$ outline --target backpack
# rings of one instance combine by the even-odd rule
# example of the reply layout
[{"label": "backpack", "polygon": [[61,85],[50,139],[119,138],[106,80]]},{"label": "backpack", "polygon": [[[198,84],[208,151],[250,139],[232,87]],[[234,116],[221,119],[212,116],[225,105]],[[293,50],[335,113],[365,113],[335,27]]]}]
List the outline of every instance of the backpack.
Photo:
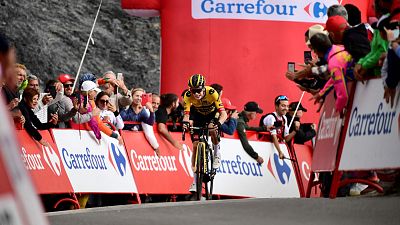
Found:
[{"label": "backpack", "polygon": [[[275,121],[280,121],[274,113],[270,113],[263,115],[260,119],[259,124],[260,128],[262,126],[264,126],[263,120],[269,115],[273,115],[273,116],[275,119]],[[286,122],[284,117],[282,117],[282,122],[283,122],[282,126],[281,130],[282,128],[282,137],[281,137],[282,139],[284,135],[284,131],[286,123]],[[263,135],[258,135],[259,140],[262,136]]]},{"label": "backpack", "polygon": [[360,25],[353,27],[350,28],[344,31],[343,38],[343,44],[345,48],[345,50],[351,54],[353,59],[354,59],[354,62],[358,62],[359,59],[365,57],[371,50],[370,42],[368,38],[368,33],[365,24],[360,24]]}]

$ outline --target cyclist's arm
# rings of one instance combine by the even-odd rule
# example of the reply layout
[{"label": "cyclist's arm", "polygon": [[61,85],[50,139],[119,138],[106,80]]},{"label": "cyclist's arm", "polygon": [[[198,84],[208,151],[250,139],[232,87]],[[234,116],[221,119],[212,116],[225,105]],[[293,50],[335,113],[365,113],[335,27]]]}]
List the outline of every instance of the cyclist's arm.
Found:
[{"label": "cyclist's arm", "polygon": [[191,103],[190,98],[191,94],[190,91],[187,91],[184,96],[183,99],[184,116],[183,119],[184,122],[189,122],[190,116],[190,111]]},{"label": "cyclist's arm", "polygon": [[237,129],[238,135],[242,145],[244,149],[252,158],[257,160],[258,158],[258,153],[254,151],[254,150],[250,144],[249,144],[245,131],[245,123],[241,122],[238,122]]},{"label": "cyclist's arm", "polygon": [[224,123],[226,120],[228,116],[227,117],[227,112],[224,110],[220,112],[219,120],[220,124],[224,124]]}]

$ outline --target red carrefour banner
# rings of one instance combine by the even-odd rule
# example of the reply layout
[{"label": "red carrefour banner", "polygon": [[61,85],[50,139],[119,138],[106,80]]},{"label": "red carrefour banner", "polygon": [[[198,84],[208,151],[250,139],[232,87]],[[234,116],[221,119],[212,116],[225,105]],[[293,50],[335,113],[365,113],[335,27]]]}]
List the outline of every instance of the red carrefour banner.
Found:
[{"label": "red carrefour banner", "polygon": [[[304,191],[304,193],[306,193],[309,182],[310,177],[312,160],[313,156],[313,149],[311,146],[307,145],[303,145],[295,144],[294,147],[300,172],[300,175],[302,180]],[[320,190],[318,186],[314,186],[312,190],[311,195],[313,197],[319,197],[320,195]]]},{"label": "red carrefour banner", "polygon": [[56,144],[54,143],[49,131],[40,131],[42,136],[50,145],[50,147],[43,146],[29,136],[29,134],[24,130],[17,130],[17,136],[21,146],[21,159],[31,176],[38,193],[42,194],[55,193],[64,193],[73,192],[71,184],[61,161],[60,155],[59,155]]},{"label": "red carrefour banner", "polygon": [[[190,138],[187,138],[183,150],[178,150],[171,145],[157,133],[155,133],[157,139],[160,146],[161,156],[158,158],[152,148],[146,140],[143,132],[123,131],[122,135],[123,135],[131,167],[133,171],[134,177],[139,193],[154,194],[189,194],[188,189],[193,179],[193,173],[191,169],[191,158],[192,152],[188,146],[191,146]],[[172,137],[177,140],[181,139],[181,133],[171,133]]]}]

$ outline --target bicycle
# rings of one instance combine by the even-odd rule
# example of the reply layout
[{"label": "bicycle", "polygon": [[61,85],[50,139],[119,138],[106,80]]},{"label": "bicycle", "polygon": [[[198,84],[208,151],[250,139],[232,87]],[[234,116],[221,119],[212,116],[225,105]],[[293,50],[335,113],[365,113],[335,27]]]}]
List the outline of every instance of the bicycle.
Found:
[{"label": "bicycle", "polygon": [[[195,140],[194,133],[195,130],[198,130],[198,143],[196,151],[195,161],[196,175],[196,199],[200,200],[202,196],[203,182],[204,184],[205,194],[206,200],[212,200],[213,184],[214,178],[216,174],[216,169],[213,168],[213,151],[211,146],[208,142],[209,136],[209,131],[213,129],[208,127],[209,124],[207,124],[203,127],[189,127],[190,132],[192,141]],[[185,141],[185,136],[186,130],[184,127],[182,134],[182,140]],[[217,132],[217,138],[220,139],[219,132]]]}]

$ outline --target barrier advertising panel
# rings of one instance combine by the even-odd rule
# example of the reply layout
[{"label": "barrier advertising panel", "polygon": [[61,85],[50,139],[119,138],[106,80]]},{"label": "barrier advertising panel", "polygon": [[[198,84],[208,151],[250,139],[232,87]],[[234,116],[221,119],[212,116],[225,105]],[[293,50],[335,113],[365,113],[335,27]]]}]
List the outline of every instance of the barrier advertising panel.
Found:
[{"label": "barrier advertising panel", "polygon": [[[300,197],[298,186],[295,173],[293,169],[291,161],[287,160],[280,160],[276,151],[272,143],[268,142],[250,141],[250,143],[254,149],[260,156],[264,158],[264,163],[260,165],[244,151],[239,140],[235,139],[227,139],[223,138],[221,141],[221,153],[222,155],[221,166],[217,171],[214,183],[214,193],[216,194],[236,196],[251,197],[277,198]],[[281,144],[280,148],[287,157],[289,154],[285,144]]]},{"label": "barrier advertising panel", "polygon": [[24,130],[17,130],[17,137],[21,145],[21,153],[20,153],[22,161],[29,172],[31,176],[38,193],[42,194],[57,193],[64,193],[73,192],[73,190],[61,160],[57,147],[53,141],[49,131],[40,131],[42,136],[50,145],[50,147],[46,147],[40,144],[29,136],[29,134]]},{"label": "barrier advertising panel", "polygon": [[122,193],[136,193],[137,191],[128,159],[124,146],[119,145],[117,140],[109,137],[102,133],[101,140],[97,140],[92,131],[62,130],[53,130],[53,135],[60,154],[62,162],[75,192]]},{"label": "barrier advertising panel", "polygon": [[333,171],[335,167],[336,157],[339,144],[340,140],[340,133],[342,129],[342,120],[339,114],[335,109],[335,102],[334,93],[333,91],[326,97],[324,105],[323,110],[321,110],[321,114],[318,131],[317,133],[312,165],[312,171],[318,172],[321,171]]},{"label": "barrier advertising panel", "polygon": [[399,90],[397,90],[397,95],[395,101],[395,105],[392,109],[390,104],[386,104],[385,100],[382,98],[383,94],[383,88],[381,79],[370,80],[364,85],[358,81],[356,90],[349,120],[349,126],[347,131],[342,155],[339,167],[339,170],[361,170],[391,168],[400,168],[400,119],[399,115],[400,111]]},{"label": "barrier advertising panel", "polygon": [[[313,154],[313,150],[311,146],[307,145],[294,144],[294,148],[296,152],[297,161],[299,166],[299,168],[305,194],[307,191],[307,186],[309,183]],[[315,186],[311,193],[312,198],[313,197],[319,197],[320,195],[320,189],[316,186]]]},{"label": "barrier advertising panel", "polygon": [[[135,181],[137,185],[139,193],[154,194],[189,194],[188,189],[193,179],[193,173],[191,167],[191,157],[192,155],[190,138],[187,138],[187,140],[183,150],[179,151],[157,133],[155,133],[157,139],[160,146],[161,157],[157,157],[157,156],[152,148],[146,140],[143,132],[123,131],[123,136],[128,153],[131,167],[133,170]],[[177,140],[181,139],[181,133],[171,133],[172,137]]]}]

